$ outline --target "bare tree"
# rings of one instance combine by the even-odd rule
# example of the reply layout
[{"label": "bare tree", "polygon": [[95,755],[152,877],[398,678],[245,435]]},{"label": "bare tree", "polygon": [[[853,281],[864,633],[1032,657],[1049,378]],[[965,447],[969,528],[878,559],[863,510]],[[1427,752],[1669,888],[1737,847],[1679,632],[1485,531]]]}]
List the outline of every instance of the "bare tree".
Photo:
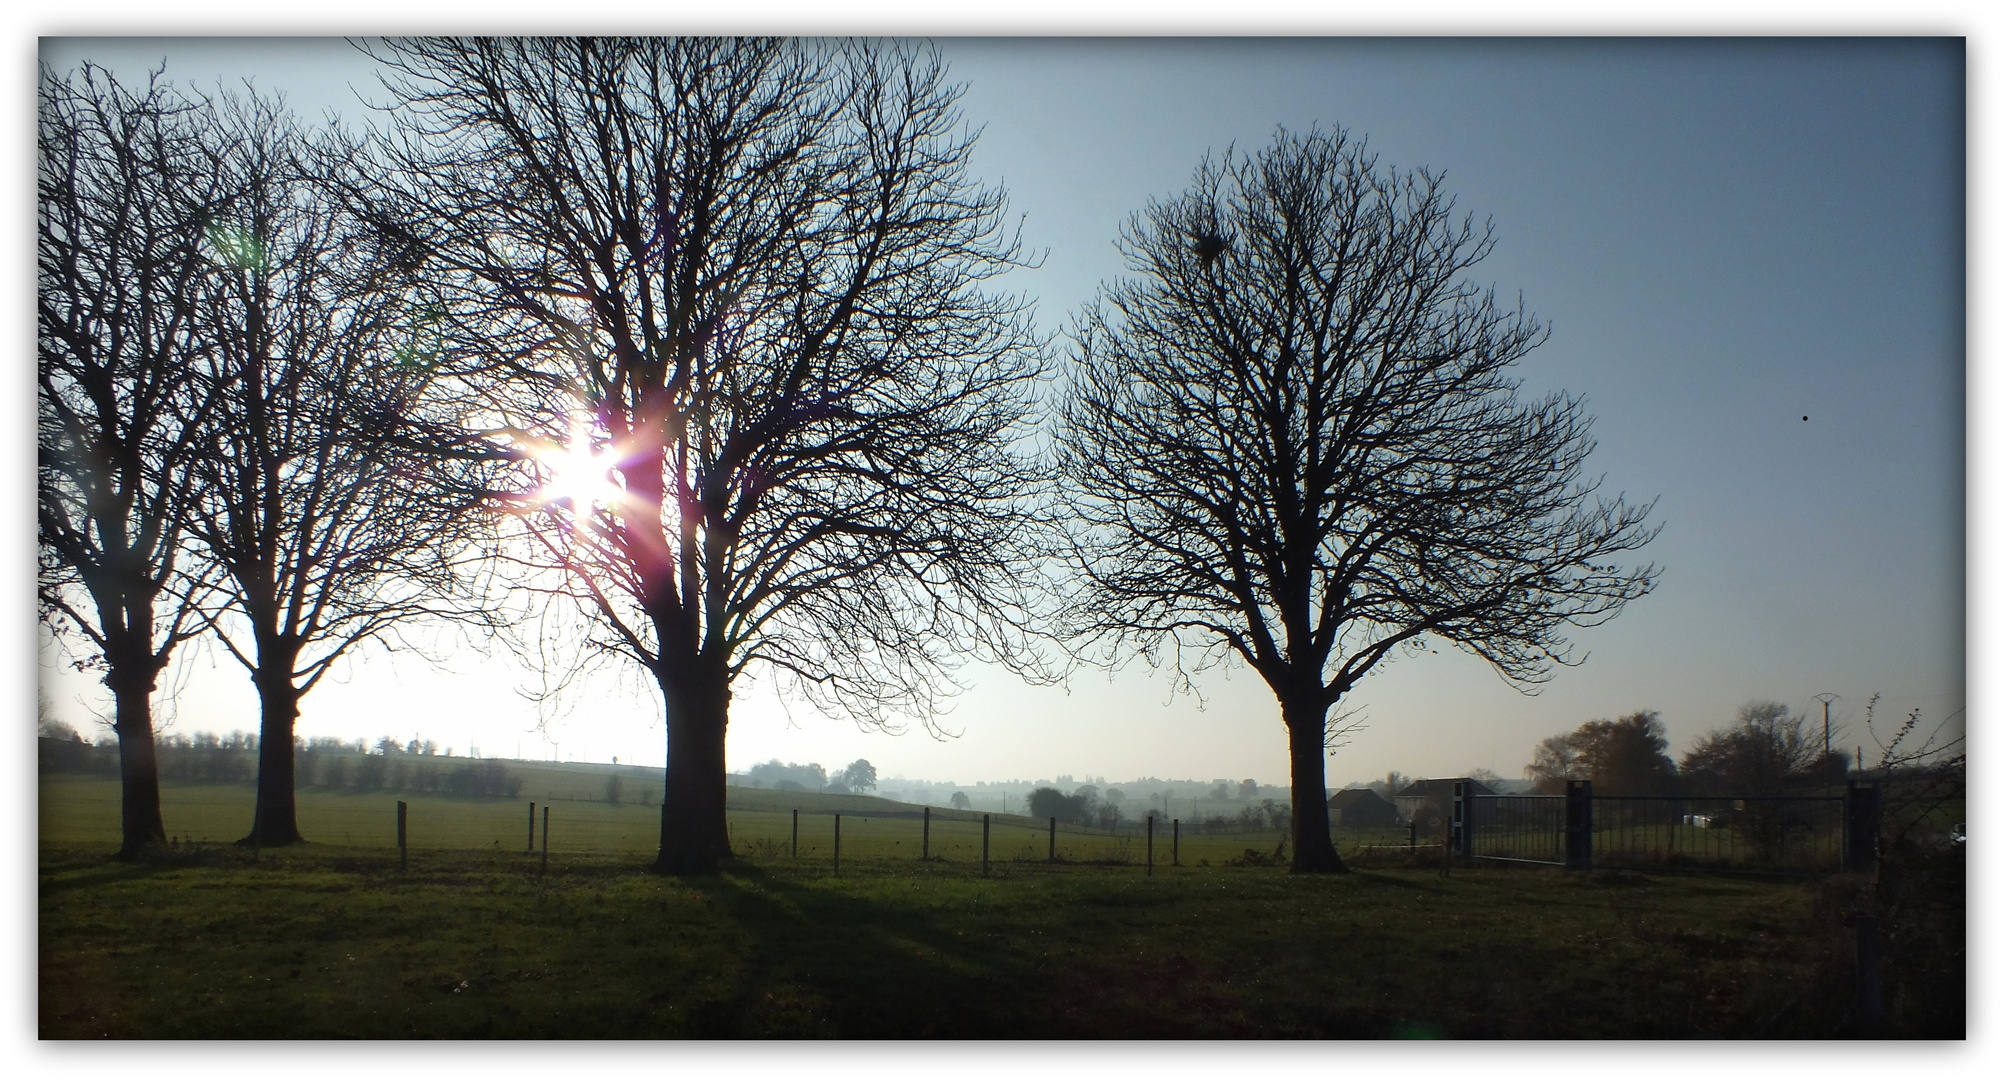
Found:
[{"label": "bare tree", "polygon": [[1478,767],[1467,770],[1464,775],[1469,779],[1481,784],[1493,792],[1501,792],[1504,780],[1501,776],[1492,770],[1485,767]]},{"label": "bare tree", "polygon": [[1042,479],[1035,461],[1015,452],[1042,354],[1019,301],[983,289],[1018,258],[999,191],[977,187],[967,175],[971,144],[938,56],[924,47],[765,41],[536,39],[397,41],[377,48],[403,138],[385,149],[387,190],[365,197],[381,232],[421,253],[430,276],[454,289],[451,332],[489,358],[497,423],[528,456],[517,509],[525,538],[516,580],[573,599],[589,617],[588,651],[637,660],[665,697],[667,760],[659,869],[707,870],[726,854],[724,750],[729,701],[735,680],[756,668],[825,709],[880,727],[906,714],[933,728],[945,668],[965,657],[1022,663],[1025,507]]},{"label": "bare tree", "polygon": [[1464,279],[1493,246],[1491,232],[1457,216],[1433,173],[1384,170],[1342,131],[1279,134],[1266,150],[1203,161],[1188,192],[1132,217],[1119,243],[1135,276],[1112,285],[1080,315],[1063,416],[1061,473],[1073,481],[1079,517],[1073,563],[1084,584],[1068,622],[1112,664],[1133,651],[1182,675],[1234,656],[1253,667],[1275,691],[1290,738],[1296,871],[1340,871],[1323,800],[1329,710],[1394,651],[1420,652],[1443,640],[1481,657],[1519,688],[1533,688],[1570,657],[1562,628],[1602,622],[1651,588],[1654,568],[1622,569],[1606,561],[1649,540],[1645,508],[1594,499],[1595,482],[1580,480],[1590,422],[1575,397],[1521,400],[1509,367],[1546,338],[1544,327]]},{"label": "bare tree", "polygon": [[1810,730],[1808,719],[1776,701],[1751,701],[1739,709],[1733,723],[1705,734],[1683,758],[1681,773],[1694,790],[1717,795],[1779,795],[1810,786],[1843,780],[1846,772],[1845,755],[1838,751],[1825,755],[1820,738]]},{"label": "bare tree", "polygon": [[209,169],[223,180],[228,201],[208,227],[206,250],[216,265],[197,318],[214,344],[205,372],[213,402],[198,470],[203,485],[189,529],[226,584],[227,607],[214,622],[221,645],[252,675],[261,704],[257,807],[248,841],[273,846],[297,841],[294,731],[301,700],[344,655],[372,640],[424,651],[401,631],[415,622],[487,616],[489,608],[464,602],[481,519],[475,461],[423,452],[417,432],[459,422],[436,392],[441,369],[421,353],[426,335],[413,273],[382,252],[316,178],[324,162],[349,158],[353,148],[334,131],[307,132],[278,100],[255,95],[222,98],[205,130]]},{"label": "bare tree", "polygon": [[1394,770],[1387,773],[1383,779],[1373,781],[1366,786],[1378,793],[1388,801],[1392,800],[1414,782],[1414,778]]},{"label": "bare tree", "polygon": [[1595,720],[1584,723],[1572,733],[1551,737],[1541,742],[1525,772],[1542,794],[1563,794],[1566,779],[1585,778],[1593,781],[1595,793],[1611,795],[1670,795],[1680,786],[1676,764],[1666,755],[1668,744],[1661,718],[1655,710],[1642,710],[1615,720]]},{"label": "bare tree", "polygon": [[1549,795],[1564,794],[1567,779],[1585,778],[1580,752],[1572,734],[1558,734],[1542,740],[1534,751],[1533,761],[1524,768],[1525,777],[1534,782],[1534,790],[1541,794]]},{"label": "bare tree", "polygon": [[181,544],[193,487],[202,404],[194,392],[195,360],[205,347],[192,318],[207,267],[198,246],[217,197],[216,179],[203,173],[190,103],[153,77],[142,90],[122,86],[103,70],[89,66],[62,77],[43,67],[38,92],[37,336],[38,352],[38,611],[59,636],[79,635],[93,654],[78,665],[100,670],[113,695],[122,787],[121,855],[128,857],[164,839],[151,695],[176,646],[199,631],[199,585],[181,572]]}]

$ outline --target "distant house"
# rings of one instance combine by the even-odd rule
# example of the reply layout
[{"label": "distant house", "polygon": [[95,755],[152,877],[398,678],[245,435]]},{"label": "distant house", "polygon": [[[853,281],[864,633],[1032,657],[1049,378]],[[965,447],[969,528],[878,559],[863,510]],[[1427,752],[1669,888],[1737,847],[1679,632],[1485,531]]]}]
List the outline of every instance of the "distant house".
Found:
[{"label": "distant house", "polygon": [[1365,828],[1396,826],[1400,818],[1397,807],[1368,788],[1355,788],[1338,791],[1328,799],[1331,824],[1336,827]]},{"label": "distant house", "polygon": [[1468,784],[1468,794],[1491,795],[1495,793],[1481,783],[1463,777],[1419,780],[1397,793],[1394,798],[1401,820],[1419,820],[1422,829],[1439,827],[1450,816],[1454,784],[1458,782]]}]

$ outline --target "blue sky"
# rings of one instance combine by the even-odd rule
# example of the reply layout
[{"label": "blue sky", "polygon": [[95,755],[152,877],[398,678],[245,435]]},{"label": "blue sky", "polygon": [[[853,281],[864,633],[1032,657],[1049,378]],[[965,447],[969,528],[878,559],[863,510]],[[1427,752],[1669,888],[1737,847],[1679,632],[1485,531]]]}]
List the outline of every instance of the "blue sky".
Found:
[{"label": "blue sky", "polygon": [[[1356,691],[1369,724],[1330,763],[1333,784],[1394,770],[1439,776],[1481,766],[1515,777],[1541,737],[1643,707],[1661,711],[1677,752],[1751,698],[1773,698],[1805,710],[1819,691],[1842,695],[1832,713],[1863,743],[1862,706],[1876,692],[1886,717],[1917,707],[1936,718],[1963,706],[1964,691],[1964,91],[1961,41],[952,40],[943,42],[970,124],[983,127],[976,169],[1008,187],[1027,242],[1048,255],[1005,283],[1038,299],[1040,322],[1052,331],[1122,267],[1110,243],[1126,215],[1181,189],[1206,151],[1263,146],[1276,127],[1341,126],[1367,138],[1385,164],[1439,170],[1465,210],[1496,223],[1497,251],[1475,274],[1552,323],[1553,339],[1522,366],[1527,391],[1569,390],[1586,396],[1600,444],[1588,467],[1634,499],[1655,499],[1663,533],[1645,555],[1665,568],[1660,588],[1607,626],[1574,637],[1589,659],[1526,698],[1466,656],[1401,659]],[[1284,740],[1271,694],[1246,670],[1206,677],[1202,706],[1141,669],[1041,691],[980,671],[953,716],[959,739],[867,734],[746,686],[734,709],[729,762],[872,759],[883,774],[964,781],[1074,775],[1286,778]],[[658,762],[661,727],[641,679],[605,683],[546,724],[511,688],[533,676],[504,659],[467,656],[439,675],[406,658],[369,657],[304,701],[301,733],[352,737],[420,732],[456,748]],[[43,41],[42,58],[62,69],[90,56],[126,76],[166,57],[168,78],[209,86],[251,75],[310,118],[331,107],[360,122],[349,83],[368,89],[368,62],[337,41]],[[225,658],[190,653],[176,730],[255,728],[249,681]],[[43,669],[59,711],[83,722],[97,689]]]}]

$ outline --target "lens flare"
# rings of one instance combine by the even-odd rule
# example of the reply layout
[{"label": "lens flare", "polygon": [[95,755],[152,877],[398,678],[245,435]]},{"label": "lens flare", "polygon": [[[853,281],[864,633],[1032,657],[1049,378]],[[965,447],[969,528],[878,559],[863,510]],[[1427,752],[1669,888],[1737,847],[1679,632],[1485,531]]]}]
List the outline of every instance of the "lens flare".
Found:
[{"label": "lens flare", "polygon": [[544,477],[534,497],[547,506],[567,506],[582,519],[596,507],[616,507],[624,498],[624,489],[611,476],[617,457],[610,447],[595,448],[588,425],[583,420],[573,419],[569,438],[564,444],[547,446],[534,452],[534,457]]}]

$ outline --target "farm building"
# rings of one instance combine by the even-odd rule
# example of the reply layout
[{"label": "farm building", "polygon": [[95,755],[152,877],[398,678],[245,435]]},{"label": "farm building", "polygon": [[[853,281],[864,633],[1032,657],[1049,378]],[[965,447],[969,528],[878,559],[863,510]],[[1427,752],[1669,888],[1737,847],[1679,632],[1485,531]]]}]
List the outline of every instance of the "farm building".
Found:
[{"label": "farm building", "polygon": [[1387,827],[1397,825],[1400,819],[1398,809],[1391,803],[1366,787],[1338,791],[1327,800],[1333,826],[1356,828]]},{"label": "farm building", "polygon": [[1436,827],[1447,819],[1450,814],[1454,783],[1460,782],[1468,784],[1468,793],[1476,795],[1491,795],[1495,793],[1481,783],[1465,777],[1419,780],[1398,792],[1394,798],[1401,820],[1418,820],[1423,828]]}]

